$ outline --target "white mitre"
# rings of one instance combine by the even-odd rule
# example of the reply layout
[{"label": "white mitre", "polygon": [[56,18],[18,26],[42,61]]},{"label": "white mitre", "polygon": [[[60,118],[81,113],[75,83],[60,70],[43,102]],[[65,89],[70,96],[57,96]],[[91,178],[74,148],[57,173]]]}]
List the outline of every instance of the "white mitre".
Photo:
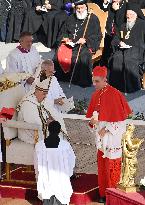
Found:
[{"label": "white mitre", "polygon": [[37,78],[36,82],[35,80],[35,89],[38,89],[44,92],[48,92],[50,85],[51,81],[50,78],[48,78],[44,80],[43,80],[41,83],[40,78]]}]

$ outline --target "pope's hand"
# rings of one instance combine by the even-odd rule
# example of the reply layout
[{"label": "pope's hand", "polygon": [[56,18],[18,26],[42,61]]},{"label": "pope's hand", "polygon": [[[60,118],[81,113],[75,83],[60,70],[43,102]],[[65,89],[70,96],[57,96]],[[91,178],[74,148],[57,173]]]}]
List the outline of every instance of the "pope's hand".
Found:
[{"label": "pope's hand", "polygon": [[34,83],[35,78],[31,77],[30,77],[25,81],[29,84],[32,85],[33,81]]},{"label": "pope's hand", "polygon": [[61,105],[65,104],[64,103],[63,98],[59,98],[54,100],[54,104]]},{"label": "pope's hand", "polygon": [[82,44],[82,45],[86,43],[86,39],[84,38],[80,38],[77,42],[77,44]]},{"label": "pope's hand", "polygon": [[104,128],[106,127],[102,128],[99,132],[98,130],[98,134],[101,136],[99,137],[104,137],[107,132],[109,132]]}]

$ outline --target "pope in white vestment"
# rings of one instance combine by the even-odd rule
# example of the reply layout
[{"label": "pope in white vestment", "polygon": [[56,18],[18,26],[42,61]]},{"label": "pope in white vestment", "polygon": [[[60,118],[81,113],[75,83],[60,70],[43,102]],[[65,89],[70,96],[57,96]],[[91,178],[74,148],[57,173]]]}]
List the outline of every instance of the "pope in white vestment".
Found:
[{"label": "pope in white vestment", "polygon": [[[35,90],[35,92],[29,95],[26,94],[18,106],[18,111],[19,109],[18,116],[18,120],[36,124],[39,128],[39,140],[44,139],[44,133],[46,132],[44,123],[47,124],[47,121],[56,120],[60,122],[62,129],[64,133],[67,133],[66,130],[63,118],[62,117],[61,113],[57,113],[59,112],[54,108],[53,103],[46,98],[48,91],[49,79],[45,79],[47,80],[37,82]],[[29,130],[23,130],[19,129],[18,131],[18,135],[21,140],[27,143],[34,144],[34,132]],[[37,96],[39,93],[39,102]],[[44,97],[42,96],[45,95]]]}]

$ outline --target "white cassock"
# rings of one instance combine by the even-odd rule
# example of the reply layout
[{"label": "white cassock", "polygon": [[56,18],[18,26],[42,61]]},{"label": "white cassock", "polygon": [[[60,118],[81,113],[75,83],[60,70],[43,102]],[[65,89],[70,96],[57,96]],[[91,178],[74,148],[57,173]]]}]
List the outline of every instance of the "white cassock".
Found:
[{"label": "white cassock", "polygon": [[70,200],[70,198],[73,192],[72,187],[70,182],[70,178],[73,174],[73,170],[75,166],[75,155],[73,150],[71,146],[68,141],[67,141],[61,137],[60,138],[60,142],[58,146],[58,148],[46,148],[45,145],[44,141],[41,141],[36,144],[35,148],[36,154],[35,165],[36,173],[38,173],[37,189],[39,198],[42,200],[46,199],[50,199],[51,196],[55,195],[56,198],[63,204],[69,204]]},{"label": "white cassock", "polygon": [[[98,149],[104,153],[103,158],[108,157],[106,158],[112,159],[116,159],[122,157],[122,148],[121,144],[122,136],[126,131],[126,122],[124,121],[115,122],[111,122],[99,121],[96,131],[96,143],[97,149]],[[110,132],[107,132],[103,138],[98,134],[98,130],[99,132],[100,130],[105,127]]]},{"label": "white cassock", "polygon": [[[6,68],[5,72],[10,73],[29,73],[33,76],[35,73],[37,68],[41,61],[41,60],[40,56],[38,52],[34,46],[32,46],[30,50],[31,51],[27,53],[23,53],[17,48],[13,49],[9,54],[6,60]],[[28,84],[24,87],[26,87],[26,90],[29,89],[30,86]]]},{"label": "white cassock", "polygon": [[[64,121],[61,114],[55,109],[51,101],[48,101],[47,98],[42,101],[40,105],[40,103],[38,103],[36,96],[33,94],[32,94],[28,96],[27,95],[22,99],[18,107],[20,106],[20,109],[18,113],[18,120],[23,121],[30,123],[33,123],[39,126],[40,127],[39,132],[39,140],[43,139],[44,137],[42,130],[42,124],[41,120],[37,106],[44,105],[44,108],[49,111],[52,117],[53,118],[61,124],[61,127],[64,132],[67,133],[65,126]],[[25,130],[19,129],[18,132],[18,137],[23,141],[27,143],[34,144],[34,132],[30,130]],[[44,111],[43,110],[43,115],[44,119],[48,119],[49,118],[48,114]]]}]

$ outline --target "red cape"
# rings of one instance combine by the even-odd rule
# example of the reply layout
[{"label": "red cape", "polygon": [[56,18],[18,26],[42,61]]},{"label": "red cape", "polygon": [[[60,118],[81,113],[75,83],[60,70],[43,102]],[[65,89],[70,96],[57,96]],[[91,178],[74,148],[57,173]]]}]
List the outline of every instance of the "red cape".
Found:
[{"label": "red cape", "polygon": [[[107,85],[107,87],[102,90],[96,91],[92,94],[92,96],[87,112],[86,116],[87,118],[91,118],[93,114],[94,111],[97,111],[99,114],[99,118],[98,116],[99,121],[115,122],[120,121],[125,121],[123,120],[127,119],[128,115],[132,113],[132,111],[129,106],[125,98],[121,93],[121,92],[109,85]],[[104,93],[103,90],[106,90]],[[100,100],[100,104],[99,106],[99,102]]]}]

